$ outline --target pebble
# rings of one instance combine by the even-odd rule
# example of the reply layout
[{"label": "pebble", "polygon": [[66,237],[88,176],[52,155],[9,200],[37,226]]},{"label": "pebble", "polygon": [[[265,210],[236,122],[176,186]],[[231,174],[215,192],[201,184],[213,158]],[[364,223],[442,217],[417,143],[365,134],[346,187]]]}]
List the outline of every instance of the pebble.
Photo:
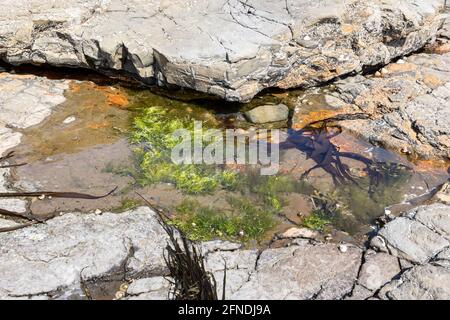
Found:
[{"label": "pebble", "polygon": [[122,292],[126,292],[129,286],[129,284],[127,283],[122,283],[119,288],[119,291]]},{"label": "pebble", "polygon": [[384,214],[388,216],[391,214],[391,210],[385,209]]},{"label": "pebble", "polygon": [[242,237],[246,234],[244,232],[242,229],[239,233],[239,236]]},{"label": "pebble", "polygon": [[42,195],[37,198],[40,200],[44,200],[45,199],[45,195]]},{"label": "pebble", "polygon": [[388,72],[389,71],[385,68],[382,68],[381,70],[381,74],[387,74]]},{"label": "pebble", "polygon": [[100,209],[96,209],[94,213],[97,215],[103,214],[102,213],[102,211]]},{"label": "pebble", "polygon": [[382,76],[381,72],[377,71],[375,74],[375,77],[381,77]]},{"label": "pebble", "polygon": [[343,253],[347,252],[348,248],[346,245],[339,245],[339,250]]},{"label": "pebble", "polygon": [[407,147],[403,147],[401,150],[402,153],[407,154],[411,154],[411,152]]},{"label": "pebble", "polygon": [[115,297],[118,301],[119,300],[125,297],[125,292],[119,291],[117,293],[116,291]]},{"label": "pebble", "polygon": [[308,41],[312,40],[311,39],[311,37],[307,35],[303,38],[303,40]]},{"label": "pebble", "polygon": [[76,117],[74,116],[70,116],[66,118],[63,122],[63,124],[69,124],[75,121],[76,121]]}]

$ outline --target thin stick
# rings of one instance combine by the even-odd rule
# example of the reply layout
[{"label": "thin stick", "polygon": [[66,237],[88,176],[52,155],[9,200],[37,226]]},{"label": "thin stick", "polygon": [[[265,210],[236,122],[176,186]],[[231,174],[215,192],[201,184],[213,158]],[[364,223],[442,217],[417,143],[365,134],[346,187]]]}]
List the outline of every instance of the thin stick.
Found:
[{"label": "thin stick", "polygon": [[113,190],[104,195],[100,196],[96,196],[88,194],[79,193],[73,192],[51,192],[47,191],[35,192],[28,192],[6,193],[0,193],[0,198],[6,198],[29,197],[43,197],[41,196],[56,198],[60,198],[83,199],[92,200],[101,199],[107,197],[114,193],[118,187],[115,187]]}]

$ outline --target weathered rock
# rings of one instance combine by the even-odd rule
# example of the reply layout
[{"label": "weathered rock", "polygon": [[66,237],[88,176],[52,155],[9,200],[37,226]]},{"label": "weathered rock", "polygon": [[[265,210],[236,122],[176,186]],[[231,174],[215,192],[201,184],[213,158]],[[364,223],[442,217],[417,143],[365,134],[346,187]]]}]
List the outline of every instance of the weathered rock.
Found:
[{"label": "weathered rock", "polygon": [[244,114],[250,122],[257,124],[261,124],[273,122],[286,121],[289,115],[289,109],[286,105],[281,104],[277,105],[268,105],[260,106],[249,111]]},{"label": "weathered rock", "polygon": [[440,252],[435,258],[432,263],[435,265],[441,266],[450,269],[450,247],[449,247]]},{"label": "weathered rock", "polygon": [[447,159],[450,155],[450,53],[440,55],[424,53],[408,57],[405,63],[395,63],[388,65],[384,70],[383,77],[366,77],[348,78],[337,83],[337,89],[340,97],[348,104],[342,112],[362,112],[369,115],[370,119],[346,121],[341,122],[342,126],[372,142],[400,152],[406,150],[426,159],[440,158]]},{"label": "weathered rock", "polygon": [[4,73],[0,75],[0,124],[6,124],[10,127],[23,129],[38,124],[51,114],[51,109],[65,101],[64,92],[68,87],[68,81],[60,80],[50,80],[46,78],[29,75],[12,75]]},{"label": "weathered rock", "polygon": [[247,101],[264,88],[271,87],[287,88],[317,84],[354,71],[359,72],[366,66],[385,64],[394,58],[417,50],[434,37],[442,23],[438,13],[442,6],[442,0],[393,1],[334,0],[268,1],[177,0],[171,1],[110,0],[106,1],[62,0],[47,2],[23,0],[4,0],[0,17],[0,58],[12,64],[29,63],[88,68],[115,74],[124,74],[146,83],[175,85],[213,94],[232,101]]},{"label": "weathered rock", "polygon": [[[10,150],[20,143],[22,134],[15,129],[23,129],[37,124],[43,121],[51,112],[54,107],[65,101],[64,92],[68,87],[68,81],[60,80],[51,80],[43,77],[39,77],[31,75],[17,75],[2,73],[0,76],[0,156],[5,155],[6,151]],[[0,208],[15,212],[26,212],[27,202],[21,199],[0,199]],[[11,191],[9,183],[10,173],[10,169],[0,169],[0,192],[6,192]]]},{"label": "weathered rock", "polygon": [[249,279],[230,299],[336,299],[341,298],[350,293],[357,276],[361,259],[361,250],[351,246],[346,253],[341,253],[335,245],[322,244],[318,245],[304,244],[299,246],[277,249],[271,249],[263,251],[258,261],[256,270]]},{"label": "weathered rock", "polygon": [[357,284],[353,289],[352,294],[344,299],[347,300],[365,300],[373,296],[374,295],[373,291],[370,290],[362,286]]},{"label": "weathered rock", "polygon": [[328,105],[329,106],[333,108],[338,109],[343,108],[346,104],[344,101],[338,98],[331,95],[326,95],[325,97],[325,101]]},{"label": "weathered rock", "polygon": [[319,236],[319,233],[313,230],[306,228],[301,228],[293,227],[284,232],[278,236],[281,239],[297,238],[301,238],[314,239]]},{"label": "weathered rock", "polygon": [[149,278],[146,278],[135,280],[130,284],[127,290],[127,300],[165,300],[169,298],[170,282],[166,278],[162,277],[153,277]]},{"label": "weathered rock", "polygon": [[421,223],[440,235],[450,241],[450,206],[443,204],[436,204],[431,206],[422,207],[409,213],[409,216],[413,217],[417,221]]},{"label": "weathered rock", "polygon": [[391,280],[401,272],[400,268],[399,263],[397,258],[385,253],[376,253],[372,251],[367,251],[364,256],[365,260],[364,264],[362,265],[358,281],[359,284],[373,292],[379,289]]},{"label": "weathered rock", "polygon": [[[400,217],[390,222],[379,232],[378,236],[385,240],[384,241],[389,252],[395,256],[406,259],[415,263],[424,263],[436,255],[437,253],[450,244],[447,240],[440,236],[436,233],[419,222],[404,217]],[[383,250],[378,243],[372,242],[372,245],[378,249]]]},{"label": "weathered rock", "polygon": [[[443,237],[414,218],[400,217],[390,222],[383,227],[371,243],[374,247],[380,250],[388,250],[393,255],[410,261],[414,263],[424,263],[428,261],[443,249],[450,245],[449,241]],[[444,220],[444,228],[445,226],[445,219],[439,219],[441,212],[448,211],[449,207],[441,204],[425,206],[413,210],[407,216],[413,216],[423,217],[424,214],[433,216],[425,221],[432,222],[440,226]]]},{"label": "weathered rock", "polygon": [[218,295],[221,298],[223,291],[223,285],[224,271],[226,266],[226,287],[225,296],[227,300],[234,295],[248,280],[251,274],[255,269],[258,253],[256,250],[238,250],[234,251],[216,251],[206,256],[205,266],[207,270],[213,273],[217,283]]},{"label": "weathered rock", "polygon": [[446,300],[450,299],[450,269],[428,264],[424,266],[417,266],[405,272],[400,279],[393,282],[386,286],[380,293],[380,297],[385,299],[402,300]]},{"label": "weathered rock", "polygon": [[43,295],[54,298],[72,291],[80,291],[80,279],[87,280],[107,278],[114,274],[123,274],[128,276],[149,275],[163,275],[167,271],[162,254],[164,248],[166,244],[166,234],[157,222],[154,214],[149,208],[140,208],[135,210],[121,214],[106,213],[102,215],[84,214],[68,214],[52,219],[46,223],[7,233],[0,234],[0,241],[2,245],[0,252],[0,271],[2,275],[0,282],[0,298],[5,298]]},{"label": "weathered rock", "polygon": [[446,182],[448,183],[444,183],[440,189],[437,192],[434,197],[436,200],[440,202],[445,204],[450,205],[450,182]]}]

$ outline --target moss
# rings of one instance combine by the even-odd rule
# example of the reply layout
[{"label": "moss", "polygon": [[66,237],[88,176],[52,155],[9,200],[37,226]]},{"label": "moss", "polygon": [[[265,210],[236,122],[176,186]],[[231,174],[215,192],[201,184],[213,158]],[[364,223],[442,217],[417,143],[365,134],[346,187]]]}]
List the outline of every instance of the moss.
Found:
[{"label": "moss", "polygon": [[234,197],[227,198],[231,208],[231,212],[220,209],[204,206],[197,201],[193,200],[184,200],[176,209],[177,214],[171,223],[176,226],[188,236],[191,240],[200,241],[204,241],[218,238],[244,242],[253,239],[260,239],[274,224],[274,217],[271,211],[257,206],[247,199]]},{"label": "moss", "polygon": [[310,215],[304,218],[302,222],[305,227],[315,230],[319,231],[323,231],[327,225],[328,226],[329,225],[333,222],[329,219],[328,219],[322,211],[312,211],[314,212]]},{"label": "moss", "polygon": [[122,212],[132,210],[138,207],[139,206],[139,202],[134,199],[127,198],[123,198],[121,202],[121,206],[118,209],[119,212]]}]

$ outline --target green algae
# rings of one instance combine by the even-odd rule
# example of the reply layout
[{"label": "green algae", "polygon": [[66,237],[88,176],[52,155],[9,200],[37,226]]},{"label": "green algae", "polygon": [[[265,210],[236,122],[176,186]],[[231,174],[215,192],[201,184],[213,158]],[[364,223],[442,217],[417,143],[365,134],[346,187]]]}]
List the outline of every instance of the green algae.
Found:
[{"label": "green algae", "polygon": [[[135,152],[138,159],[139,167],[139,172],[137,180],[141,186],[165,182],[174,184],[176,188],[188,194],[201,194],[214,192],[217,188],[221,187],[225,189],[233,189],[237,180],[236,173],[226,170],[221,170],[211,165],[179,164],[173,163],[171,157],[172,149],[181,142],[181,138],[173,137],[173,132],[181,129],[188,130],[190,134],[194,135],[194,119],[201,119],[202,117],[195,118],[179,109],[173,112],[169,109],[158,106],[149,106],[142,109],[134,118],[131,135],[131,142],[139,146],[135,148]],[[207,121],[202,123],[208,128],[213,127],[213,123]]]},{"label": "green algae", "polygon": [[176,208],[177,214],[171,222],[174,225],[187,235],[191,240],[200,241],[205,241],[219,238],[229,240],[245,242],[254,239],[258,240],[262,238],[266,232],[272,228],[275,224],[275,217],[272,210],[264,207],[257,206],[249,200],[242,197],[228,197],[227,201],[230,206],[230,210],[221,209],[210,206],[202,206],[198,201],[186,199],[183,203]]}]

